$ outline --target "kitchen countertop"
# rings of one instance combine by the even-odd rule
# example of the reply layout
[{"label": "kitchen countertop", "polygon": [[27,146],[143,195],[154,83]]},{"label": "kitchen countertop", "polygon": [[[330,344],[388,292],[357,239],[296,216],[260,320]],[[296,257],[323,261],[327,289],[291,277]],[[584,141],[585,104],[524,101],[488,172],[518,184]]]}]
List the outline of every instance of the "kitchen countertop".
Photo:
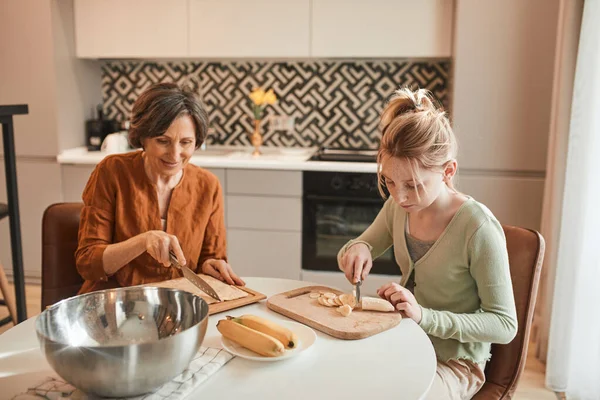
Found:
[{"label": "kitchen countertop", "polygon": [[[375,173],[377,169],[376,163],[360,162],[347,162],[313,161],[308,160],[318,148],[297,148],[265,147],[261,148],[263,155],[256,157],[251,156],[252,148],[240,146],[213,146],[205,150],[197,150],[192,157],[190,162],[195,165],[208,168],[259,169],[284,170],[313,171],[360,172],[369,173]],[[75,165],[96,165],[110,153],[103,151],[89,151],[83,146],[63,151],[57,156],[57,160],[60,164]]]}]

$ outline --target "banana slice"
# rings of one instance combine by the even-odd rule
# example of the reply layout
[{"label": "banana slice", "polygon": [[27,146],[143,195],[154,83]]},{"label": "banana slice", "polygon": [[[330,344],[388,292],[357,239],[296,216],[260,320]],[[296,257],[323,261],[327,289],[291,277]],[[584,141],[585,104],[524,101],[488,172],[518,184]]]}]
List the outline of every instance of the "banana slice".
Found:
[{"label": "banana slice", "polygon": [[326,306],[327,306],[328,308],[329,304],[326,298],[322,297],[319,297],[317,300],[321,305]]},{"label": "banana slice", "polygon": [[342,316],[347,317],[351,314],[352,310],[352,309],[348,304],[341,306],[338,309],[338,310]]}]

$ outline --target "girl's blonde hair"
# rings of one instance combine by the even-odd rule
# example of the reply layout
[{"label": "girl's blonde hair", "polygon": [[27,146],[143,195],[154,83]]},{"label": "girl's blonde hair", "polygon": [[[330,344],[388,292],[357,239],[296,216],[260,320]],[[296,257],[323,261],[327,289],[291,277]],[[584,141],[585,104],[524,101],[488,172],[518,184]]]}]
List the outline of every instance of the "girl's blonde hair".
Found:
[{"label": "girl's blonde hair", "polygon": [[[396,91],[389,101],[382,113],[380,127],[382,134],[381,142],[377,156],[378,172],[378,184],[380,193],[386,198],[383,188],[384,184],[381,172],[381,164],[384,158],[391,157],[405,158],[411,166],[413,179],[416,185],[415,173],[419,168],[430,169],[443,169],[448,162],[456,158],[458,148],[456,139],[445,111],[440,107],[430,91],[423,89],[412,90],[408,88],[403,88]],[[452,183],[449,179],[446,183],[454,191]]]}]

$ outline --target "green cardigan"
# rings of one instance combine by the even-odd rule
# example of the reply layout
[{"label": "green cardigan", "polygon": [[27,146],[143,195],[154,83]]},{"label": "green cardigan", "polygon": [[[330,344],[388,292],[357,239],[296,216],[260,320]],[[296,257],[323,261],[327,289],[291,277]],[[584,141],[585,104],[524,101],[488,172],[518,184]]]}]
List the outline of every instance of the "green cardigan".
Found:
[{"label": "green cardigan", "polygon": [[422,319],[419,325],[430,337],[438,358],[443,361],[454,359],[467,359],[477,363],[489,360],[491,343],[507,344],[515,337],[517,330],[517,320],[504,233],[500,224],[487,207],[470,198],[462,205],[444,231],[424,256],[415,263],[411,260],[406,246],[405,229],[407,213],[390,198],[385,203],[372,225],[359,238],[349,241],[338,253],[338,260],[350,245],[361,241],[368,246],[374,259],[381,255],[393,244],[395,257],[402,274],[401,285],[405,286],[414,268],[414,294],[422,310]]}]

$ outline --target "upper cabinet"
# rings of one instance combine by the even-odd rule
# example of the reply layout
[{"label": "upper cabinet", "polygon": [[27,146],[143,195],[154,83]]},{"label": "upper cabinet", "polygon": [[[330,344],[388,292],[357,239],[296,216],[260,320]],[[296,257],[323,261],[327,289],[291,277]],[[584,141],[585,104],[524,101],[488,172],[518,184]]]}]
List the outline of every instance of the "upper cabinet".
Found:
[{"label": "upper cabinet", "polygon": [[453,7],[453,0],[312,0],[312,17],[311,56],[316,57],[451,57]]},{"label": "upper cabinet", "polygon": [[289,58],[334,57],[450,57],[454,0],[191,0],[75,0],[75,23],[77,56],[84,58]]},{"label": "upper cabinet", "polygon": [[459,0],[457,4],[454,62],[453,124],[458,137],[460,166],[465,169],[488,170],[544,171],[546,167],[546,158],[550,120],[557,24],[559,3],[555,1],[537,0],[505,0],[501,1]]},{"label": "upper cabinet", "polygon": [[309,57],[309,36],[310,0],[190,0],[189,24],[190,40],[190,57],[219,57],[226,58],[249,57]]},{"label": "upper cabinet", "polygon": [[78,57],[85,58],[156,58],[183,57],[188,54],[188,0],[75,0],[75,20],[76,52]]}]

